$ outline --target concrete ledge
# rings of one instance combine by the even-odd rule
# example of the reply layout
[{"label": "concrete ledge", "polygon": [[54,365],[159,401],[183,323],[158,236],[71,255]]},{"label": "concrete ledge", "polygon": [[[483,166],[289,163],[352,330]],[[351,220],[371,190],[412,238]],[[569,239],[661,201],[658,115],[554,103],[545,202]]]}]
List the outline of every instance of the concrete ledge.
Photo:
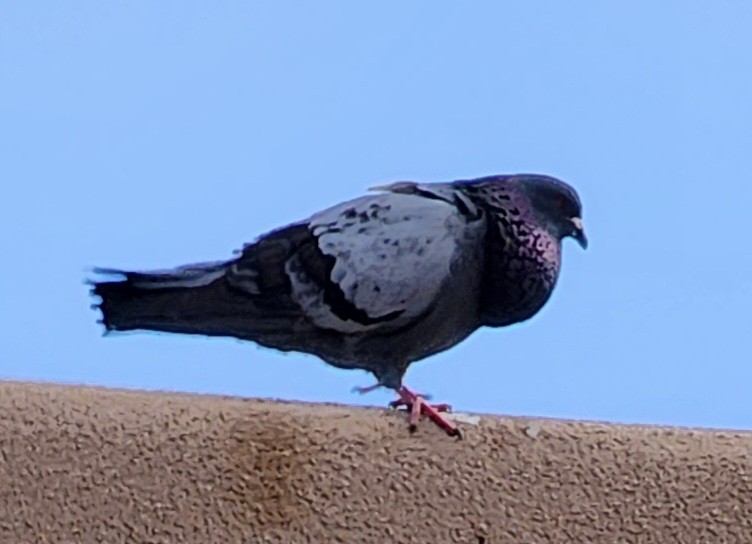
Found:
[{"label": "concrete ledge", "polygon": [[454,441],[432,426],[423,425],[415,435],[408,434],[403,414],[381,410],[165,393],[154,393],[0,382],[0,543],[253,543],[257,542],[304,543],[468,543],[609,542],[752,543],[752,434],[746,433],[487,417],[462,425],[465,441]]}]

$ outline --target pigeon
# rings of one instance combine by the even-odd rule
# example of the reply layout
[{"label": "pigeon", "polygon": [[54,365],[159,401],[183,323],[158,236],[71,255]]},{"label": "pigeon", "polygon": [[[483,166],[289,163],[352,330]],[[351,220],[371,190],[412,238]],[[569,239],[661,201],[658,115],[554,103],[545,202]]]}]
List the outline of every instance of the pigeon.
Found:
[{"label": "pigeon", "polygon": [[447,404],[434,404],[401,383],[409,364],[453,347],[481,327],[502,327],[529,319],[540,310],[552,294],[560,269],[562,239],[572,236],[584,250],[587,246],[580,197],[570,185],[554,177],[535,174],[513,174],[437,183],[402,181],[372,188],[373,193],[333,206],[308,218],[273,231],[242,247],[231,260],[188,265],[162,271],[131,271],[97,268],[94,273],[110,276],[90,281],[106,331],[146,330],[237,338],[278,350],[309,353],[338,368],[367,370],[377,378],[374,386],[354,388],[362,394],[382,386],[398,393],[392,407],[406,407],[412,431],[423,414],[453,436],[461,436],[456,425],[441,413],[451,409]]}]

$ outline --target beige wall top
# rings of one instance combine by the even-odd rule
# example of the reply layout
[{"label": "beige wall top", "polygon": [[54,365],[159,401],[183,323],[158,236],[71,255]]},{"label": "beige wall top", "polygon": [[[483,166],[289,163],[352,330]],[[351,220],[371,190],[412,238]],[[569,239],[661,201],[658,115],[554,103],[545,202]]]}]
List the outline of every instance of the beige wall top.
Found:
[{"label": "beige wall top", "polygon": [[382,544],[394,542],[443,543],[631,542],[752,543],[752,434],[681,429],[489,417],[462,426],[465,441],[452,440],[431,424],[422,425],[414,436],[408,433],[403,415],[384,410],[250,400],[181,394],[147,393],[64,386],[0,383],[0,544],[117,542],[162,543],[349,542]]}]

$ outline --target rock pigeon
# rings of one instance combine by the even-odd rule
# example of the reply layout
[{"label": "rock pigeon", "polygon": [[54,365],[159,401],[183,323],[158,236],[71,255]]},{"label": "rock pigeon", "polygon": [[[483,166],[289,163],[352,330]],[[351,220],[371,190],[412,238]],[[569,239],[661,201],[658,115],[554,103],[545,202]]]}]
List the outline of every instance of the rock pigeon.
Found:
[{"label": "rock pigeon", "polygon": [[101,298],[102,322],[107,331],[149,330],[239,338],[279,350],[310,353],[337,367],[370,371],[378,381],[372,386],[355,389],[363,393],[382,386],[398,392],[394,405],[409,408],[411,430],[421,415],[426,415],[451,435],[460,435],[455,424],[440,414],[449,405],[433,405],[401,383],[409,364],[454,346],[480,327],[499,327],[526,320],[538,312],[552,294],[560,268],[562,238],[572,237],[586,249],[580,199],[571,185],[547,175],[516,174],[440,183],[399,182],[372,188],[378,192],[331,207],[307,219],[273,231],[244,246],[232,260],[183,266],[171,270],[142,272],[95,268],[96,272],[120,277],[92,281],[92,293]]}]

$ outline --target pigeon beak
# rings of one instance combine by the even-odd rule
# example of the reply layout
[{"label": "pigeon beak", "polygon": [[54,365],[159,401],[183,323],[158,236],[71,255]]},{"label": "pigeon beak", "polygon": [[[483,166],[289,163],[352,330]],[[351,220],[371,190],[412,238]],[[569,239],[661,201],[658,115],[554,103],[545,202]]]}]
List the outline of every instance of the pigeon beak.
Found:
[{"label": "pigeon beak", "polygon": [[571,235],[579,244],[583,249],[587,249],[588,245],[588,241],[586,236],[581,218],[577,217],[573,217],[569,219],[572,224],[573,228]]}]

